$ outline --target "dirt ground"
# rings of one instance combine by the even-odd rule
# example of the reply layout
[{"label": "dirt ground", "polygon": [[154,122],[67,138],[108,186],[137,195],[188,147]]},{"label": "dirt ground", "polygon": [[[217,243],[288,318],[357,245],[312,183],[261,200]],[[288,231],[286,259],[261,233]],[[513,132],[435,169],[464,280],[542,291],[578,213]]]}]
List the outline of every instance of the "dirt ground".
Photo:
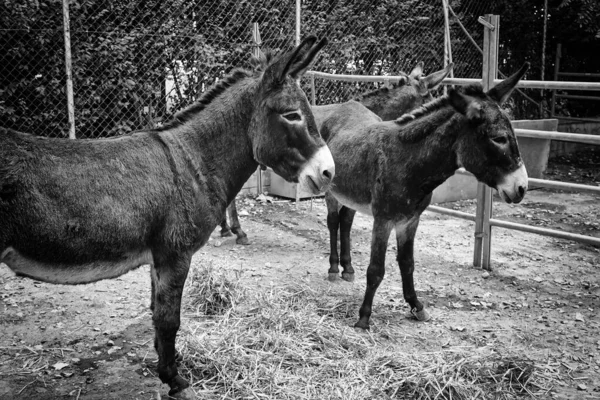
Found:
[{"label": "dirt ground", "polygon": [[[432,315],[431,322],[408,324],[404,316],[407,309],[402,298],[400,275],[396,262],[393,234],[388,248],[386,276],[375,298],[371,332],[376,335],[380,325],[398,325],[407,331],[406,347],[424,349],[487,344],[500,353],[521,354],[529,359],[552,366],[564,377],[548,395],[550,399],[600,399],[600,249],[563,240],[499,229],[494,229],[492,260],[494,270],[489,274],[472,267],[473,226],[471,222],[425,212],[417,235],[415,280],[418,294]],[[0,399],[155,399],[166,396],[167,389],[155,376],[156,356],[152,346],[153,333],[149,308],[150,285],[148,267],[143,267],[118,279],[79,286],[52,285],[14,276],[5,265],[0,265]],[[251,241],[249,246],[236,246],[234,238],[220,238],[217,230],[208,244],[194,256],[193,267],[210,262],[221,268],[240,271],[243,284],[256,290],[302,281],[317,289],[350,293],[353,300],[347,325],[356,322],[365,287],[365,272],[369,257],[371,218],[357,214],[352,232],[353,264],[357,271],[355,282],[327,282],[328,234],[325,224],[326,208],[323,200],[303,201],[298,205],[283,199],[262,203],[250,197],[240,199],[241,222]],[[531,190],[521,205],[507,205],[495,201],[494,216],[503,219],[562,229],[600,237],[600,196]],[[549,178],[600,184],[600,159],[592,154],[587,158],[562,159],[549,166]],[[475,209],[472,200],[446,204],[450,208],[470,212]],[[187,319],[184,312],[183,328]]]}]

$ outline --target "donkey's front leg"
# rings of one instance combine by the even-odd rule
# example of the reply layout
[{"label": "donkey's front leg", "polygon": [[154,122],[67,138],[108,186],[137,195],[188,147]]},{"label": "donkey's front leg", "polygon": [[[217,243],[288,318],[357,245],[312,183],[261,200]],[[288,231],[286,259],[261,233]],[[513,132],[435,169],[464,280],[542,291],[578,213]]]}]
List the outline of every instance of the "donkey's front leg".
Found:
[{"label": "donkey's front leg", "polygon": [[170,388],[169,395],[174,395],[189,387],[189,383],[178,375],[176,363],[178,355],[175,349],[175,342],[177,333],[180,326],[180,311],[183,288],[190,266],[191,254],[183,253],[174,253],[163,251],[153,251],[154,264],[152,268],[153,296],[153,322],[155,330],[155,348],[158,354],[158,375],[162,382],[168,384]]},{"label": "donkey's front leg", "polygon": [[220,224],[221,229],[220,232],[220,236],[223,237],[228,237],[233,235],[231,230],[228,224],[226,215],[224,217],[221,223]]},{"label": "donkey's front leg", "polygon": [[352,266],[351,259],[351,242],[350,233],[356,211],[345,206],[344,206],[339,210],[340,230],[340,259],[341,265],[344,271],[342,273],[342,279],[351,282],[355,280],[355,272]]},{"label": "donkey's front leg", "polygon": [[329,261],[330,267],[328,273],[328,281],[336,281],[339,276],[339,259],[337,246],[338,230],[340,225],[339,208],[339,204],[335,198],[330,193],[326,193],[325,197],[327,208],[327,225],[330,236],[330,252]]},{"label": "donkey's front leg", "polygon": [[371,315],[373,299],[379,285],[383,279],[385,272],[385,256],[390,233],[393,227],[393,222],[375,217],[372,236],[370,262],[367,271],[367,286],[363,302],[359,312],[360,319],[354,326],[365,329],[369,329],[369,320]]},{"label": "donkey's front leg", "polygon": [[404,299],[407,301],[411,308],[411,314],[420,321],[426,321],[430,319],[429,315],[425,310],[422,304],[418,299],[414,287],[413,273],[414,271],[414,240],[419,222],[419,215],[407,222],[399,223],[395,226],[398,252],[397,251],[397,258],[402,278]]},{"label": "donkey's front leg", "polygon": [[229,217],[231,226],[231,230],[237,237],[236,242],[237,244],[248,245],[250,244],[246,234],[242,229],[239,221],[235,199],[234,199],[227,208],[227,210]]}]

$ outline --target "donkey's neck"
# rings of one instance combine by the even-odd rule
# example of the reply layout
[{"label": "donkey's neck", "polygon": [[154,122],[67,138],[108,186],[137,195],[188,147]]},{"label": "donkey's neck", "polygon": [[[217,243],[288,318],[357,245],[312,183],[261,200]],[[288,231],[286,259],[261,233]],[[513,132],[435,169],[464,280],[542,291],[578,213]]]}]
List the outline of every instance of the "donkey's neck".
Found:
[{"label": "donkey's neck", "polygon": [[171,142],[184,157],[187,162],[187,170],[191,172],[198,185],[205,187],[216,207],[224,209],[228,205],[259,165],[254,159],[248,130],[254,110],[256,83],[249,78],[236,83],[215,98],[198,113],[176,128],[165,134]]},{"label": "donkey's neck", "polygon": [[[403,146],[412,168],[411,177],[414,183],[418,185],[422,193],[426,195],[430,193],[456,172],[459,167],[457,157],[457,141],[463,128],[464,120],[450,107],[444,107],[426,116],[400,127],[398,140],[405,142]],[[414,136],[420,137],[414,141],[407,141],[407,137]]]}]

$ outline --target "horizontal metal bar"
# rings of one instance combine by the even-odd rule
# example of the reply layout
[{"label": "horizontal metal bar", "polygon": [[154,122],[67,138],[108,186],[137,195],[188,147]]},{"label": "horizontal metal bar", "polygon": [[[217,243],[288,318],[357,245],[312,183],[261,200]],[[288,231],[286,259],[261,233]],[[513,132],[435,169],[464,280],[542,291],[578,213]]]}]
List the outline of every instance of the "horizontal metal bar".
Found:
[{"label": "horizontal metal bar", "polygon": [[583,143],[595,145],[600,145],[600,136],[595,135],[583,134],[575,134],[571,133],[548,131],[524,129],[518,128],[514,130],[517,136],[535,138],[556,140],[563,141]]},{"label": "horizontal metal bar", "polygon": [[[600,82],[571,82],[549,81],[521,80],[517,85],[518,88],[531,88],[557,90],[581,90],[600,91]],[[308,76],[312,75],[319,78],[331,80],[335,80],[355,82],[383,82],[387,80],[395,83],[405,78],[402,76],[382,76],[335,74],[314,71],[310,71],[305,74]],[[467,85],[475,83],[482,83],[481,79],[467,78],[445,78],[441,83],[447,85]],[[503,81],[500,79],[495,79],[494,82],[495,85]]]},{"label": "horizontal metal bar", "polygon": [[547,236],[570,240],[593,245],[600,246],[600,238],[597,238],[573,233],[545,228],[532,226],[495,219],[490,219],[490,224],[493,226],[510,229]]},{"label": "horizontal metal bar", "polygon": [[600,118],[583,118],[564,116],[554,115],[550,117],[565,121],[584,122],[600,122]]},{"label": "horizontal metal bar", "polygon": [[480,23],[490,30],[493,31],[495,30],[495,26],[486,20],[481,16],[479,16],[478,21]]},{"label": "horizontal metal bar", "polygon": [[530,186],[532,185],[538,187],[557,189],[569,191],[584,192],[600,195],[600,186],[595,186],[579,184],[559,181],[555,181],[533,178],[529,178],[528,182]]},{"label": "horizontal metal bar", "polygon": [[584,100],[600,100],[600,96],[588,96],[578,95],[574,95],[562,94],[558,93],[554,96],[561,98],[571,99]]},{"label": "horizontal metal bar", "polygon": [[348,81],[353,82],[381,82],[388,81],[392,83],[396,83],[407,78],[404,76],[382,76],[357,75],[337,74],[333,74],[315,71],[310,71],[305,74],[307,76],[312,76],[328,80]]},{"label": "horizontal metal bar", "polygon": [[442,214],[453,216],[459,218],[468,220],[473,221],[475,221],[475,215],[455,210],[453,210],[442,207],[431,205],[427,207],[427,210],[430,211]]},{"label": "horizontal metal bar", "polygon": [[[575,82],[553,81],[525,80],[520,80],[516,87],[521,88],[533,88],[537,89],[564,90],[583,90],[600,91],[600,82]],[[494,84],[500,83],[503,80],[495,79]]]},{"label": "horizontal metal bar", "polygon": [[558,75],[561,76],[580,77],[600,77],[600,73],[583,73],[563,72],[558,72]]}]

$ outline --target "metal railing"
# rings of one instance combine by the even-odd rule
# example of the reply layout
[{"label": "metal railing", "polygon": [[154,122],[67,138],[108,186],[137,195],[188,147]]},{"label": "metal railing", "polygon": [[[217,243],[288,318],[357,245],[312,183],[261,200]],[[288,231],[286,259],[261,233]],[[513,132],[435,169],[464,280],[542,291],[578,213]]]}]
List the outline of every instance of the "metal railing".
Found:
[{"label": "metal railing", "polygon": [[[492,211],[492,189],[478,182],[477,206],[476,215],[437,206],[430,205],[427,210],[475,222],[475,236],[474,265],[487,269],[491,269],[490,263],[491,243],[491,230],[493,226],[575,241],[600,247],[600,238],[495,219],[491,217]],[[482,79],[448,78],[444,79],[443,84],[448,85],[467,85],[475,83],[483,83],[484,91],[503,81],[496,78],[497,74],[497,58],[499,17],[494,15],[486,15],[484,27],[484,54]],[[516,136],[522,137],[574,142],[595,145],[600,145],[600,136],[515,128]],[[521,80],[516,87],[521,88],[550,89],[571,89],[591,91],[600,91],[600,82],[567,82],[527,80]],[[371,76],[337,75],[312,71],[308,73],[311,80],[311,91],[313,104],[315,104],[315,78],[330,80],[339,80],[357,82],[396,82],[400,80],[401,76]],[[533,178],[528,178],[531,186],[569,191],[590,193],[600,195],[600,186],[595,186]],[[472,175],[463,169],[459,169],[456,173]]]}]

